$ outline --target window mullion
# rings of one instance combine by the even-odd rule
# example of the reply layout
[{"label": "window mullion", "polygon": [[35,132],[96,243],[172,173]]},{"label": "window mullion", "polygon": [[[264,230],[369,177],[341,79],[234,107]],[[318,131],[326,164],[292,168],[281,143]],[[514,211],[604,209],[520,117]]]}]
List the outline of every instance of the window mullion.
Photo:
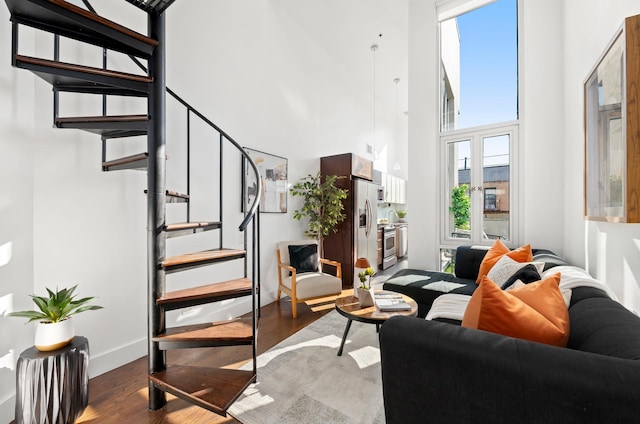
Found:
[{"label": "window mullion", "polygon": [[474,244],[482,243],[483,237],[482,215],[483,209],[483,200],[482,196],[483,180],[483,160],[482,137],[478,134],[474,134],[472,138],[472,176],[470,188],[471,206],[471,218],[472,240]]}]

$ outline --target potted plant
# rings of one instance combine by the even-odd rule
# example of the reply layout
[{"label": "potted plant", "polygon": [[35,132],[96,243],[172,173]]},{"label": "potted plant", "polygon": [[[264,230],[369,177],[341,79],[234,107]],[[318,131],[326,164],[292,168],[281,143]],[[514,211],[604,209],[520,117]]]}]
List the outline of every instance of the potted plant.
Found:
[{"label": "potted plant", "polygon": [[373,275],[375,275],[375,271],[370,267],[365,270],[358,273],[358,275],[360,282],[360,286],[356,288],[358,301],[361,307],[373,306],[374,302],[372,286],[371,285],[370,280]]},{"label": "potted plant", "polygon": [[408,212],[409,211],[404,210],[400,210],[398,211],[397,212],[398,217],[400,221],[400,222],[404,222],[404,218],[405,218]]},{"label": "potted plant", "polygon": [[8,316],[28,318],[27,322],[38,321],[35,337],[35,347],[41,351],[52,351],[68,345],[74,339],[75,331],[71,316],[85,311],[101,309],[101,306],[86,304],[92,301],[94,297],[87,297],[75,300],[75,293],[77,285],[69,289],[65,288],[54,292],[46,287],[48,297],[30,295],[39,310],[12,312]]},{"label": "potted plant", "polygon": [[335,186],[335,181],[339,178],[345,178],[332,175],[326,176],[323,183],[319,172],[316,176],[308,175],[296,182],[290,190],[292,196],[298,196],[303,198],[303,204],[302,208],[298,210],[294,210],[293,216],[296,221],[306,217],[309,219],[308,228],[305,232],[306,237],[318,240],[320,257],[324,257],[323,242],[323,238],[333,232],[337,232],[336,225],[345,219],[344,206],[342,201],[347,197],[348,190],[339,188]]}]

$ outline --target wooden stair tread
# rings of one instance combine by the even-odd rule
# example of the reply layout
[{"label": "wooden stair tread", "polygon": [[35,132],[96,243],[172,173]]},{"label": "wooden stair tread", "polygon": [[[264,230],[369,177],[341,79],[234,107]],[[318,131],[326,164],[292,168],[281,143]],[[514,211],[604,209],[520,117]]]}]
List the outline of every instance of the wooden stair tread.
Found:
[{"label": "wooden stair tread", "polygon": [[165,226],[165,231],[175,231],[195,229],[200,228],[214,226],[219,227],[221,223],[218,221],[213,222],[187,222],[170,224]]},{"label": "wooden stair tread", "polygon": [[231,249],[221,248],[185,254],[167,258],[160,264],[165,270],[167,272],[183,268],[199,266],[222,261],[243,258],[246,254],[246,250]]},{"label": "wooden stair tread", "polygon": [[189,306],[201,303],[250,295],[252,292],[253,285],[251,280],[247,278],[241,278],[222,282],[214,283],[191,288],[173,291],[165,293],[161,298],[157,299],[157,303],[161,305],[189,303]]},{"label": "wooden stair tread", "polygon": [[95,123],[118,122],[148,122],[148,115],[142,114],[137,115],[108,115],[106,116],[102,115],[94,116],[72,117],[61,117],[57,118],[56,122],[65,123]]},{"label": "wooden stair tread", "polygon": [[197,324],[167,328],[164,334],[153,337],[153,341],[163,343],[174,343],[176,348],[180,348],[182,342],[190,347],[204,347],[249,344],[253,341],[253,331],[252,320],[248,318],[217,322]]},{"label": "wooden stair tread", "polygon": [[[184,203],[189,201],[190,197],[188,194],[181,193],[174,191],[170,190],[166,190],[165,194],[166,196],[166,202],[169,203]],[[148,190],[145,189],[143,193],[148,194]]]},{"label": "wooden stair tread", "polygon": [[222,228],[222,224],[219,220],[214,222],[191,222],[175,223],[167,225],[164,228],[168,238],[182,236],[186,235],[190,235],[201,232],[209,231]]},{"label": "wooden stair tread", "polygon": [[145,75],[139,75],[69,63],[20,55],[16,55],[14,65],[19,68],[29,70],[60,91],[69,92],[144,97],[148,94],[153,79]]},{"label": "wooden stair tread", "polygon": [[153,78],[145,75],[139,75],[106,69],[91,67],[69,63],[20,55],[16,55],[16,60],[20,62],[47,67],[48,68],[71,71],[76,71],[85,74],[109,77],[117,78],[136,82],[149,83],[153,82]]},{"label": "wooden stair tread", "polygon": [[159,43],[155,40],[68,2],[61,0],[5,0],[11,12],[12,21],[96,45],[148,58]]},{"label": "wooden stair tread", "polygon": [[149,375],[149,380],[158,388],[211,411],[224,416],[227,410],[233,403],[256,378],[255,372],[251,371],[217,368],[194,367],[174,365],[161,372]]},{"label": "wooden stair tread", "polygon": [[156,0],[152,1],[146,0],[126,0],[130,3],[143,10],[147,12],[155,12],[160,13],[167,9],[175,0]]},{"label": "wooden stair tread", "polygon": [[189,199],[190,196],[187,194],[185,194],[170,190],[166,190],[166,195],[168,196],[186,199]]},{"label": "wooden stair tread", "polygon": [[149,124],[149,120],[147,115],[112,115],[106,116],[101,115],[97,116],[65,117],[57,117],[54,124],[59,128],[79,129],[98,134],[108,136],[115,133],[127,132],[131,135],[139,135],[146,132]]},{"label": "wooden stair tread", "polygon": [[112,170],[117,167],[121,166],[130,165],[140,165],[139,168],[146,168],[146,164],[148,159],[148,153],[145,152],[125,157],[103,162],[102,166],[104,170]]}]

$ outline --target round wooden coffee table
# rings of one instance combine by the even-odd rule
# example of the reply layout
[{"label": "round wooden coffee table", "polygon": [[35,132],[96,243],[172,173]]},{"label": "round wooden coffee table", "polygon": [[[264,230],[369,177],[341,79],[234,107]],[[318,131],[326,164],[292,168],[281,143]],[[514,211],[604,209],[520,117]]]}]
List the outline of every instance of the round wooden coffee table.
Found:
[{"label": "round wooden coffee table", "polygon": [[387,312],[378,310],[375,306],[361,307],[358,302],[357,298],[353,296],[347,296],[336,299],[335,308],[339,313],[348,319],[337,356],[341,356],[346,339],[352,323],[352,321],[357,321],[376,325],[376,332],[381,324],[391,317],[400,315],[405,316],[416,316],[418,309],[417,303],[412,298],[400,293],[385,291],[376,291],[376,294],[383,293],[387,293],[397,295],[401,295],[404,301],[410,305],[411,309],[407,310]]}]

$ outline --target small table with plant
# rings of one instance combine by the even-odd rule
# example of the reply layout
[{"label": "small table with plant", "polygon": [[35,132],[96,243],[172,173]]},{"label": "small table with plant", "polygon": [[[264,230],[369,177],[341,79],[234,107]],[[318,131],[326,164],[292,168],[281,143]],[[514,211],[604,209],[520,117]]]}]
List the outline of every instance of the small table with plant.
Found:
[{"label": "small table with plant", "polygon": [[27,318],[29,322],[37,322],[34,346],[22,352],[17,362],[15,417],[16,424],[29,423],[73,423],[82,413],[88,404],[88,387],[89,345],[86,337],[76,336],[72,316],[85,311],[101,309],[101,306],[87,304],[95,298],[87,297],[76,299],[75,291],[77,285],[70,288],[51,290],[47,288],[47,296],[30,295],[38,309],[10,313],[9,316]]},{"label": "small table with plant", "polygon": [[[379,310],[375,305],[367,306],[361,306],[360,302],[353,296],[339,297],[335,303],[335,310],[348,319],[339,349],[337,355],[341,357],[347,336],[351,327],[352,321],[357,321],[376,325],[376,330],[379,330],[379,326],[391,317],[400,315],[405,316],[416,316],[418,309],[417,303],[411,298],[402,294],[403,301],[410,305],[411,310],[393,311],[388,312]],[[390,293],[394,293],[385,291],[376,291],[375,294]]]}]

